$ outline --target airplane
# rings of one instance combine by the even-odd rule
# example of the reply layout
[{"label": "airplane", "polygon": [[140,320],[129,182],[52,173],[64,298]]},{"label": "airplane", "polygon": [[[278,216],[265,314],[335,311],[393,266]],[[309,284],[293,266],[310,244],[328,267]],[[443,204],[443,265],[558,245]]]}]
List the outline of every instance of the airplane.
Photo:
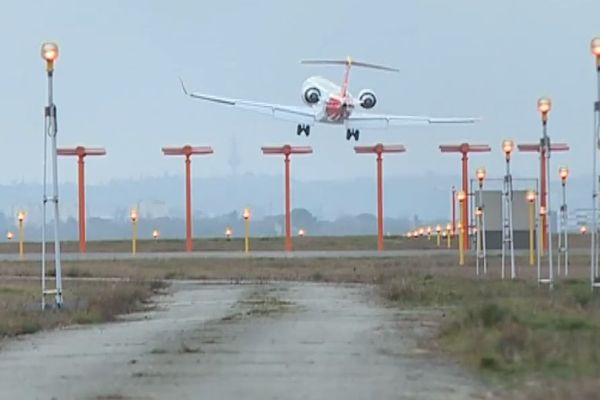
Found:
[{"label": "airplane", "polygon": [[346,129],[346,139],[358,141],[360,133],[360,128],[383,129],[396,125],[417,124],[469,124],[477,122],[480,118],[462,117],[441,118],[425,116],[413,116],[374,114],[354,112],[357,105],[366,110],[373,109],[377,103],[377,97],[372,89],[364,89],[359,92],[357,97],[353,97],[349,91],[349,85],[350,71],[352,66],[399,73],[398,69],[375,64],[353,61],[349,56],[345,60],[302,60],[301,64],[322,65],[345,65],[345,71],[343,81],[340,87],[329,80],[320,76],[312,76],[305,80],[302,86],[301,97],[306,106],[301,107],[259,102],[249,100],[229,98],[194,92],[189,93],[180,77],[180,81],[184,94],[193,98],[227,105],[256,112],[268,114],[277,119],[292,121],[297,123],[297,134],[310,135],[311,127],[317,123],[345,125]]}]

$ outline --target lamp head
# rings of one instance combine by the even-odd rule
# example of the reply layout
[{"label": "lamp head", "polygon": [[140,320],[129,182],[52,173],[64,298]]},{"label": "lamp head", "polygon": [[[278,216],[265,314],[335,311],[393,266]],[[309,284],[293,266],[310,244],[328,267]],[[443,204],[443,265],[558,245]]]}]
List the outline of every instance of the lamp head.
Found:
[{"label": "lamp head", "polygon": [[17,214],[17,218],[19,222],[23,222],[24,221],[26,216],[24,211],[19,211]]},{"label": "lamp head", "polygon": [[160,236],[160,231],[158,229],[154,229],[152,233],[153,240],[154,239],[158,239]]},{"label": "lamp head", "polygon": [[466,198],[466,193],[462,190],[458,192],[457,197],[459,201],[460,202],[462,203]]},{"label": "lamp head", "polygon": [[537,106],[539,112],[541,113],[543,122],[547,122],[548,114],[551,111],[552,105],[551,99],[546,97],[542,97],[538,99]]},{"label": "lamp head", "polygon": [[536,198],[536,194],[533,190],[529,190],[526,194],[526,198],[527,202],[532,203],[534,203]]},{"label": "lamp head", "polygon": [[476,216],[481,216],[483,213],[483,209],[481,207],[477,207],[475,211]]},{"label": "lamp head", "polygon": [[47,71],[52,72],[54,68],[54,62],[58,59],[59,53],[58,44],[51,42],[46,42],[42,44],[41,50],[41,54],[42,58],[46,61],[47,65]]},{"label": "lamp head", "polygon": [[507,159],[509,159],[511,154],[514,149],[514,144],[513,140],[509,139],[507,139],[502,142],[503,153],[504,152]]},{"label": "lamp head", "polygon": [[586,225],[582,225],[580,228],[580,232],[583,236],[584,235],[587,233],[587,227]]},{"label": "lamp head", "polygon": [[449,231],[451,231],[452,227],[452,224],[448,223],[446,226],[446,230]]},{"label": "lamp head", "polygon": [[476,169],[476,176],[478,180],[480,185],[482,185],[484,180],[486,176],[486,172],[485,168],[481,167]]},{"label": "lamp head", "polygon": [[545,216],[547,212],[546,207],[544,206],[540,206],[539,214],[542,216]]},{"label": "lamp head", "polygon": [[304,237],[305,233],[305,230],[301,228],[301,229],[298,230],[298,236],[300,237]]},{"label": "lamp head", "polygon": [[135,208],[130,211],[130,217],[131,221],[135,223],[138,219],[138,212]]},{"label": "lamp head", "polygon": [[251,216],[251,212],[249,208],[244,208],[243,213],[242,215],[244,220],[249,220]]},{"label": "lamp head", "polygon": [[590,43],[592,53],[596,58],[597,67],[600,71],[600,37],[596,37],[591,40],[591,45]]},{"label": "lamp head", "polygon": [[439,234],[442,230],[441,224],[440,226],[439,223],[436,227],[436,232]]},{"label": "lamp head", "polygon": [[569,171],[568,167],[564,166],[559,168],[559,174],[561,181],[563,184],[567,182],[566,181],[569,175]]},{"label": "lamp head", "polygon": [[14,236],[13,232],[9,231],[6,236],[8,241],[9,241],[13,240]]}]

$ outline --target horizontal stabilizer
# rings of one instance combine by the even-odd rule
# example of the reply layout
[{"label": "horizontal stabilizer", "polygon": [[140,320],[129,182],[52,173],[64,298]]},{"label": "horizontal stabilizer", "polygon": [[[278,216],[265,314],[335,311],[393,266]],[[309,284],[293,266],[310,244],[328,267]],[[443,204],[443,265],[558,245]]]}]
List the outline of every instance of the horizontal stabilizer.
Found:
[{"label": "horizontal stabilizer", "polygon": [[394,72],[399,72],[399,70],[395,68],[385,66],[376,64],[355,61],[348,57],[347,59],[333,60],[316,59],[306,60],[301,61],[302,64],[319,65],[337,65],[354,66],[367,68],[380,70]]}]

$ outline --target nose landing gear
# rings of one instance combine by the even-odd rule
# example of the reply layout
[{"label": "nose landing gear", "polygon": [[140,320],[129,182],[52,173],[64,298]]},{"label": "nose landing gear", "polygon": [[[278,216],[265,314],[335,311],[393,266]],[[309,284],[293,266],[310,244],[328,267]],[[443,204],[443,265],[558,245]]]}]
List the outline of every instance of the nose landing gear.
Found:
[{"label": "nose landing gear", "polygon": [[297,127],[297,135],[299,136],[304,132],[307,137],[310,135],[310,125],[306,124],[298,124]]},{"label": "nose landing gear", "polygon": [[360,131],[357,129],[347,129],[346,135],[346,139],[350,141],[353,136],[356,142],[357,141],[359,140]]}]

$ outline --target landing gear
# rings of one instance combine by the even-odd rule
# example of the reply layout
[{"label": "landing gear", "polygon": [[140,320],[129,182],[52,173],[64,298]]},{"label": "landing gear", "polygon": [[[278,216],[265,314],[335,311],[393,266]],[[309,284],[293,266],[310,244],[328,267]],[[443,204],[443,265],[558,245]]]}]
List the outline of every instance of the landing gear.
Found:
[{"label": "landing gear", "polygon": [[306,124],[298,124],[297,127],[297,135],[299,136],[304,132],[307,137],[310,135],[310,125]]},{"label": "landing gear", "polygon": [[353,136],[356,142],[357,141],[359,140],[360,131],[357,129],[347,129],[346,138],[348,140],[350,140]]}]

